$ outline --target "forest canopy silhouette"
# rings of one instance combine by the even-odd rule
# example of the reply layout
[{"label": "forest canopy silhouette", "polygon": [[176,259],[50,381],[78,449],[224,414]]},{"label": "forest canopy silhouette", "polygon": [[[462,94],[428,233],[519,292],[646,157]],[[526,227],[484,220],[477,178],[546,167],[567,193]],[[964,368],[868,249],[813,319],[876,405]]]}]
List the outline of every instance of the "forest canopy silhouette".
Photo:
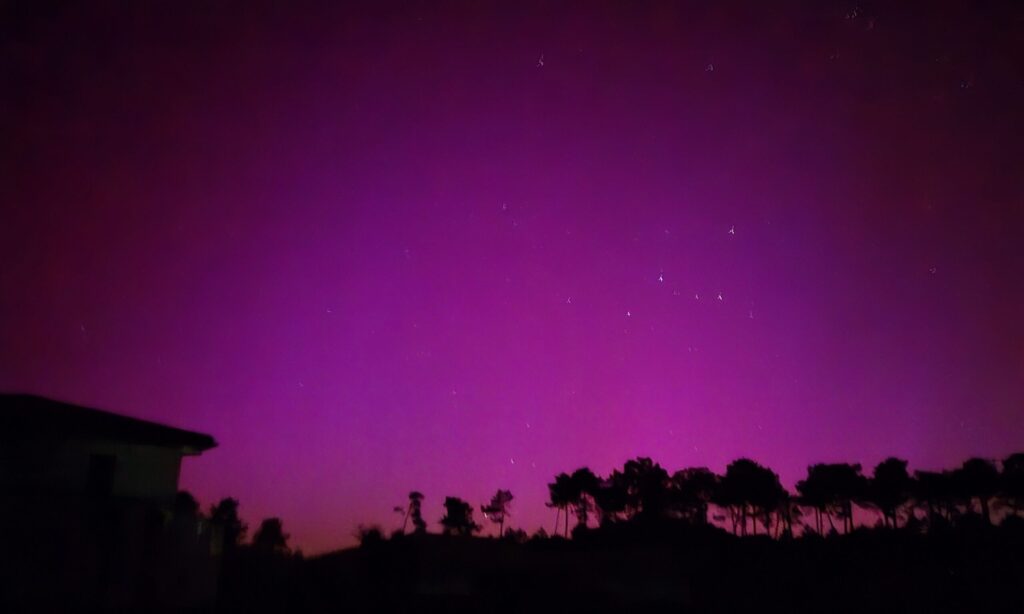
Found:
[{"label": "forest canopy silhouette", "polygon": [[[602,476],[585,467],[557,474],[547,485],[554,523],[531,534],[514,524],[514,494],[501,488],[477,507],[456,495],[437,500],[443,513],[433,516],[427,493],[409,492],[406,503],[393,508],[401,522],[390,532],[378,525],[360,525],[355,534],[361,546],[307,559],[287,548],[287,537],[278,518],[264,521],[248,546],[235,499],[225,499],[210,509],[210,521],[223,524],[230,544],[221,600],[233,608],[318,610],[318,604],[348,603],[354,611],[418,608],[428,611],[612,611],[668,607],[703,613],[756,607],[765,601],[793,611],[1020,611],[1024,601],[1017,588],[1024,569],[1024,452],[996,461],[974,457],[946,470],[911,469],[907,460],[890,456],[867,470],[859,463],[815,463],[790,492],[772,469],[746,457],[734,460],[720,474],[701,466],[670,471],[650,458],[638,457]],[[494,534],[480,538],[489,521]],[[427,530],[435,520],[438,532]]]},{"label": "forest canopy silhouette", "polygon": [[[966,460],[960,467],[940,471],[910,470],[908,461],[890,456],[866,472],[860,463],[819,463],[808,466],[806,476],[797,482],[793,493],[785,488],[773,470],[745,457],[731,462],[722,475],[703,467],[684,468],[671,473],[648,457],[633,458],[604,477],[585,467],[556,475],[548,487],[548,506],[556,512],[551,535],[569,537],[571,530],[605,527],[617,523],[668,520],[698,525],[720,524],[736,535],[768,535],[777,538],[814,534],[849,533],[859,526],[924,531],[963,522],[1016,522],[1024,509],[1024,453],[1015,453],[998,462],[977,457]],[[446,515],[441,519],[444,534],[470,536],[483,528],[473,521],[471,505],[456,497],[445,498]],[[511,515],[512,493],[499,489],[490,503],[479,506],[483,515],[500,525],[499,536],[504,535],[504,520]],[[402,534],[410,514],[415,514],[414,522],[421,522],[422,493],[414,493],[417,497],[396,534]],[[419,533],[426,529],[417,523]]]}]

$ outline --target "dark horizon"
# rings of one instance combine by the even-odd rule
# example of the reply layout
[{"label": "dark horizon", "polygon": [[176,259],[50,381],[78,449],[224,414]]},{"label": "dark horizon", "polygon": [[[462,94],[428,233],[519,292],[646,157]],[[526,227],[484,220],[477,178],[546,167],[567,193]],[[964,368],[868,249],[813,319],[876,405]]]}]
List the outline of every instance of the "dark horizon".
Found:
[{"label": "dark horizon", "polygon": [[[1019,587],[1024,539],[1024,451],[995,462],[973,457],[955,469],[933,472],[908,469],[908,461],[891,456],[868,472],[852,463],[814,464],[790,493],[772,469],[744,457],[730,463],[722,476],[698,466],[671,472],[650,458],[634,458],[605,477],[583,468],[557,474],[548,485],[548,507],[556,511],[554,527],[530,535],[512,522],[519,513],[514,492],[500,488],[480,506],[451,495],[444,497],[440,533],[431,533],[425,493],[409,491],[407,505],[394,506],[402,528],[361,525],[354,535],[360,546],[309,557],[292,543],[287,521],[274,516],[247,524],[239,500],[227,496],[206,509],[177,483],[180,465],[216,447],[209,435],[32,396],[0,394],[0,526],[17,526],[0,556],[0,610],[269,612],[366,611],[559,611],[635,611],[645,609],[720,612],[762,604],[789,611],[818,611],[840,599],[843,611],[1014,611],[1024,605]],[[479,539],[489,522],[499,533]],[[815,562],[810,571],[790,571]]]}]

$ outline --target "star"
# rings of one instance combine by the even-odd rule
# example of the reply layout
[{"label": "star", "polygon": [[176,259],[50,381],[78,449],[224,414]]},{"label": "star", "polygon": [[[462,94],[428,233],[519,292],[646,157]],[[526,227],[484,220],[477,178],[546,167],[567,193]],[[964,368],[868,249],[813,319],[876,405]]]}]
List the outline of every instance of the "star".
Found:
[{"label": "star", "polygon": [[733,235],[735,235],[735,225],[732,225],[729,231],[728,230],[728,234]]},{"label": "star", "polygon": [[537,67],[539,68],[544,66],[544,54],[542,53],[539,58],[537,63]]},{"label": "star", "polygon": [[717,296],[717,300],[722,301],[724,300],[721,292],[719,292]]},{"label": "star", "polygon": [[631,312],[629,311],[626,312],[626,317],[631,317]]},{"label": "star", "polygon": [[658,280],[659,282],[663,283],[664,281],[663,273],[659,273]]}]

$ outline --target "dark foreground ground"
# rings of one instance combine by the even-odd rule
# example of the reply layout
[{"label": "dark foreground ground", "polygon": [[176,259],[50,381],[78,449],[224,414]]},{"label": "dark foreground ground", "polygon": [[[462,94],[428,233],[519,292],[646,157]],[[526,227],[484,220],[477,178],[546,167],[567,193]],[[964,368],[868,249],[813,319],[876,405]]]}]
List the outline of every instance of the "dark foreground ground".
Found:
[{"label": "dark foreground ground", "polygon": [[333,612],[976,612],[1024,612],[1024,523],[1016,522],[997,528],[978,524],[921,535],[904,531],[862,530],[847,536],[818,537],[776,541],[763,537],[738,538],[712,528],[624,526],[601,532],[589,532],[572,541],[548,539],[520,543],[484,538],[405,537],[305,560],[260,556],[242,551],[225,569],[219,609],[223,611]]}]

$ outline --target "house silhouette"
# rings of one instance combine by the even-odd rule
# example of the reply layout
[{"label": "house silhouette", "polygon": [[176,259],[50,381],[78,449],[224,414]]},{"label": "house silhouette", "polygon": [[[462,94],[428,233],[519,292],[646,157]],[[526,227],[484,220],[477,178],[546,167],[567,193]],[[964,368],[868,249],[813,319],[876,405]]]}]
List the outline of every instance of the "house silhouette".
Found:
[{"label": "house silhouette", "polygon": [[0,440],[5,448],[0,460],[0,488],[7,492],[124,497],[147,499],[158,503],[171,504],[177,491],[181,457],[199,454],[217,445],[211,436],[91,408],[84,407],[31,395],[0,395]]},{"label": "house silhouette", "polygon": [[217,445],[212,436],[100,410],[32,395],[4,394],[0,396],[0,521],[14,536],[0,554],[0,610],[6,601],[15,607],[93,609],[206,607],[214,602],[222,538],[218,529],[193,512],[175,505],[182,458],[201,454]]}]

